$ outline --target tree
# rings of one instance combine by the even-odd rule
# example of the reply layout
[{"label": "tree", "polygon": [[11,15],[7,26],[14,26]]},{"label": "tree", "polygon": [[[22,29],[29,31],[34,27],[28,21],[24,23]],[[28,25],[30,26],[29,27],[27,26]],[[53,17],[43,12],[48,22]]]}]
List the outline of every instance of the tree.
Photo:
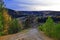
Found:
[{"label": "tree", "polygon": [[55,24],[52,18],[51,17],[47,17],[49,18],[47,19],[45,24],[43,24],[41,28],[47,35],[51,36],[51,34],[52,34],[54,30],[53,29],[55,26]]},{"label": "tree", "polygon": [[0,37],[3,33],[3,10],[2,12],[3,8],[2,6],[3,4],[2,0],[1,0],[0,5]]},{"label": "tree", "polygon": [[[8,31],[7,30],[9,26],[9,22],[11,21],[11,16],[8,15],[8,10],[4,8],[5,5],[4,4],[3,0],[1,0],[1,4],[0,4],[1,5],[0,8],[1,8],[1,11],[0,11],[1,13],[0,12],[1,20],[0,21],[2,21],[0,22],[1,23],[1,26],[3,24],[3,29],[4,31],[3,32],[4,34],[8,34]],[[2,22],[2,23],[1,22]]]},{"label": "tree", "polygon": [[12,20],[10,15],[8,15],[8,9],[7,11],[4,7],[3,11],[3,15],[4,25],[4,34],[8,34],[8,29],[10,24],[10,20],[11,22]]}]

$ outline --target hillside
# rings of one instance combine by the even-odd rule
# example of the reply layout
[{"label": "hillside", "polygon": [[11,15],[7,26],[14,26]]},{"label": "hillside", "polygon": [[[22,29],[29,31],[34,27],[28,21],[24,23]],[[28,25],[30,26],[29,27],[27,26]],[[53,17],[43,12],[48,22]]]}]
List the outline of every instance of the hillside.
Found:
[{"label": "hillside", "polygon": [[17,11],[10,9],[8,9],[8,13],[11,15],[13,16],[11,17],[20,17],[30,15],[36,15],[46,17],[46,16],[50,16],[54,17],[59,16],[60,18],[60,11]]}]

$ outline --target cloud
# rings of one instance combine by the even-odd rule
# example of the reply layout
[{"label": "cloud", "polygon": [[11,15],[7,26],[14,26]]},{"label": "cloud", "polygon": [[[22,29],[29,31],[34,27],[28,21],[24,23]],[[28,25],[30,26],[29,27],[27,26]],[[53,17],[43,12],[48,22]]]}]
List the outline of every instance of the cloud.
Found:
[{"label": "cloud", "polygon": [[[52,6],[35,6],[31,7],[36,11],[37,9],[37,11],[46,10],[51,10],[56,11],[60,11],[60,7],[59,9],[60,6],[59,5],[56,5]],[[58,7],[57,8],[57,6],[58,6]]]},{"label": "cloud", "polygon": [[13,10],[26,11],[36,11],[47,10],[51,10],[60,11],[60,0],[4,0],[5,3],[7,8],[13,9]]}]

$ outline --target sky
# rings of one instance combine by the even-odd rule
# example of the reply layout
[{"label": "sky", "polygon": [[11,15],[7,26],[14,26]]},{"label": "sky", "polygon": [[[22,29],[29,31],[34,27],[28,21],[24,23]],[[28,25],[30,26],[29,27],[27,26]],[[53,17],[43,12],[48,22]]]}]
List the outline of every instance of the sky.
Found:
[{"label": "sky", "polygon": [[12,9],[18,11],[36,11],[49,10],[56,11],[60,11],[60,0],[3,0],[6,8]]}]

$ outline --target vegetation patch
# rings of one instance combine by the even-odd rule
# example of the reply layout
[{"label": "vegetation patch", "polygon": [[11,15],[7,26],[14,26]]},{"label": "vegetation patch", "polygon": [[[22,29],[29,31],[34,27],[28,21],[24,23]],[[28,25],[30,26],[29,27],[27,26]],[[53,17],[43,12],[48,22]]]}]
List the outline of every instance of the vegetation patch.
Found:
[{"label": "vegetation patch", "polygon": [[48,17],[47,21],[45,21],[47,22],[37,28],[42,31],[47,35],[50,37],[54,38],[55,39],[60,40],[60,23],[56,23],[58,24],[54,23],[54,22],[51,17]]}]

